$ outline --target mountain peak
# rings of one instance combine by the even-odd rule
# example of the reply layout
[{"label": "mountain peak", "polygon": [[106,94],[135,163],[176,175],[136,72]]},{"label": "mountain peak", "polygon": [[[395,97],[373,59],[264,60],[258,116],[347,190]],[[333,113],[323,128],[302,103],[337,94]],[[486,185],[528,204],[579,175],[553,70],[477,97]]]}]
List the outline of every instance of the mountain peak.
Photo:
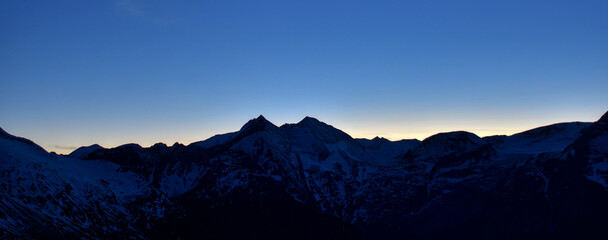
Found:
[{"label": "mountain peak", "polygon": [[307,116],[301,120],[298,124],[299,125],[312,125],[323,124],[322,122],[315,118],[308,116]]},{"label": "mountain peak", "polygon": [[89,154],[95,151],[100,149],[104,149],[103,147],[97,144],[92,144],[94,145],[80,147],[69,154],[68,156],[72,157],[77,158],[83,159],[84,158]]},{"label": "mountain peak", "polygon": [[98,144],[94,144],[89,146],[91,148],[104,148]]},{"label": "mountain peak", "polygon": [[329,130],[327,129],[335,130],[339,130],[337,129],[336,129],[332,126],[325,123],[315,118],[308,116],[306,116],[306,117],[296,124],[298,126],[311,129],[324,129]]},{"label": "mountain peak", "polygon": [[451,145],[457,144],[456,145],[482,144],[485,142],[480,137],[472,133],[464,131],[455,131],[453,132],[449,132],[439,133],[429,137],[423,140],[422,143],[425,145],[442,145],[446,144]]},{"label": "mountain peak", "polygon": [[336,142],[342,140],[353,140],[350,136],[342,131],[317,119],[312,117],[307,116],[294,126],[306,129],[318,138],[326,142]]},{"label": "mountain peak", "polygon": [[261,115],[256,118],[254,118],[250,120],[241,128],[240,132],[246,131],[250,131],[263,130],[269,128],[276,128],[278,127],[266,119],[263,115]]}]

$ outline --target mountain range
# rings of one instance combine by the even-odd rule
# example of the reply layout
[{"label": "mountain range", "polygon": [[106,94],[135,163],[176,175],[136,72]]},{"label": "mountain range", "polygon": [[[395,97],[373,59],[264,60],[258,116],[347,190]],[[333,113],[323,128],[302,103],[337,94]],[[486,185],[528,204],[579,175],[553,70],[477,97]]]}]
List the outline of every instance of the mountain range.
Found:
[{"label": "mountain range", "polygon": [[247,122],[239,131],[215,136],[186,146],[178,143],[171,146],[159,143],[147,148],[132,143],[109,149],[96,145],[79,148],[67,156],[50,153],[28,139],[14,136],[0,129],[0,239],[608,239],[608,112],[594,123],[573,122],[548,125],[509,136],[480,137],[472,133],[461,131],[436,134],[423,140],[355,139],[344,132],[314,118],[306,117],[298,123],[277,126],[260,116]]}]

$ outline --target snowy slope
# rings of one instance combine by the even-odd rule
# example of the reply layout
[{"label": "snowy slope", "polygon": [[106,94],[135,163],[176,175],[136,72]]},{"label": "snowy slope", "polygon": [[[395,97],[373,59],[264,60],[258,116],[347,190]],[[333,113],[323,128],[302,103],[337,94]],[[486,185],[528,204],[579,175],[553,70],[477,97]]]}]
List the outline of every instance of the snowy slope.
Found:
[{"label": "snowy slope", "polygon": [[97,150],[104,149],[104,148],[97,144],[94,144],[90,146],[84,146],[79,148],[75,150],[67,156],[74,158],[83,158],[87,155]]},{"label": "snowy slope", "polygon": [[4,216],[0,220],[0,228],[4,233],[14,237],[27,237],[30,232],[37,234],[45,228],[52,229],[62,234],[87,237],[111,236],[116,233],[128,232],[137,236],[136,232],[130,225],[133,217],[125,205],[145,196],[147,189],[137,174],[126,172],[117,172],[118,165],[105,161],[84,161],[74,158],[49,154],[35,144],[22,141],[5,133],[0,138],[0,213]]},{"label": "snowy slope", "polygon": [[537,128],[509,136],[503,143],[498,145],[497,147],[504,152],[517,153],[537,153],[561,151],[579,137],[581,136],[581,131],[591,125],[591,123],[574,122],[572,123],[561,123]]}]

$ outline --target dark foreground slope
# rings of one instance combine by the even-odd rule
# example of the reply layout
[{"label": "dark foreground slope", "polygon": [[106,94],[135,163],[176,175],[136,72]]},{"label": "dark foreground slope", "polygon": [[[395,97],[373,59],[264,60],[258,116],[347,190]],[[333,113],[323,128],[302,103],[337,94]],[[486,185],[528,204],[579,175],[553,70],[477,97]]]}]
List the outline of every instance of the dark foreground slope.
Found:
[{"label": "dark foreground slope", "polygon": [[550,125],[510,136],[479,137],[469,132],[440,133],[422,141],[412,140],[393,142],[383,139],[354,139],[338,129],[309,117],[296,124],[276,126],[261,116],[248,122],[240,131],[217,136],[186,146],[157,144],[147,149],[132,143],[109,150],[96,145],[81,148],[66,157],[49,154],[29,140],[14,137],[1,130],[0,139],[0,238],[107,238],[170,239],[499,239],[605,239],[608,220],[608,116],[604,115],[597,123],[574,122]]}]

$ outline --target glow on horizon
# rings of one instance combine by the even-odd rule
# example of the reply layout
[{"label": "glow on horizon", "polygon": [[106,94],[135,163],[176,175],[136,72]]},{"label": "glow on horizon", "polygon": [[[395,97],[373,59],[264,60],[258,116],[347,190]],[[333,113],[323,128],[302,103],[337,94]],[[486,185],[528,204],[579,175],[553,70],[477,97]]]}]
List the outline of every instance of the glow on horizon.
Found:
[{"label": "glow on horizon", "polygon": [[480,135],[510,134],[553,123],[573,121],[596,121],[608,108],[608,0],[572,1],[568,0],[460,1],[445,0],[431,1],[155,1],[133,0],[85,1],[58,0],[54,1],[0,1],[0,126],[9,133],[31,139],[49,150],[64,153],[76,147],[97,143],[109,147],[135,142],[147,147],[157,142],[186,144],[223,133],[236,131],[249,119],[262,114],[276,124],[296,122],[308,114],[356,137],[415,138],[421,139],[440,132],[464,130]]},{"label": "glow on horizon", "polygon": [[581,119],[575,119],[571,117],[563,117],[553,120],[545,118],[541,118],[534,119],[522,117],[519,121],[507,122],[483,122],[459,119],[455,120],[455,123],[443,124],[425,124],[420,122],[407,124],[407,122],[397,125],[393,125],[381,127],[377,126],[362,127],[358,126],[350,126],[341,130],[345,131],[354,138],[362,138],[371,139],[375,137],[382,137],[392,141],[407,139],[414,139],[423,140],[433,135],[444,132],[465,131],[473,133],[480,137],[499,135],[512,135],[536,128],[559,123],[568,122],[593,122],[598,120],[605,112],[597,114],[589,114],[585,117]]},{"label": "glow on horizon", "polygon": [[[599,119],[604,113],[587,115],[584,119],[574,119],[564,116],[554,121],[550,119],[535,119],[522,118],[514,124],[504,123],[485,123],[473,122],[463,119],[453,119],[454,123],[433,126],[425,125],[421,122],[412,122],[393,125],[375,126],[365,122],[349,120],[344,122],[338,119],[333,119],[337,124],[324,119],[312,116],[325,123],[345,132],[354,138],[362,138],[371,139],[375,137],[379,137],[394,141],[405,139],[415,139],[422,140],[433,135],[444,132],[461,131],[471,132],[480,137],[496,135],[511,135],[543,126],[564,122],[593,122]],[[18,135],[32,140],[50,152],[55,152],[59,154],[68,154],[80,146],[88,146],[96,143],[107,148],[111,148],[130,143],[135,143],[145,147],[149,147],[157,143],[163,143],[170,146],[176,143],[187,145],[194,142],[205,140],[213,136],[238,131],[248,119],[245,119],[238,123],[231,127],[218,128],[217,130],[190,126],[179,129],[169,127],[163,131],[142,134],[138,136],[110,133],[100,137],[94,137],[87,140],[76,140],[68,138],[60,139],[55,138],[47,139],[41,139]],[[297,123],[302,117],[294,121],[287,121],[280,124],[277,120],[286,118],[282,117],[275,118],[271,115],[264,115],[268,120],[278,126]],[[80,132],[71,132],[74,137],[82,137]],[[74,144],[77,142],[85,143],[80,145]],[[437,120],[428,120],[432,123]],[[249,119],[257,117],[252,115]]]}]

